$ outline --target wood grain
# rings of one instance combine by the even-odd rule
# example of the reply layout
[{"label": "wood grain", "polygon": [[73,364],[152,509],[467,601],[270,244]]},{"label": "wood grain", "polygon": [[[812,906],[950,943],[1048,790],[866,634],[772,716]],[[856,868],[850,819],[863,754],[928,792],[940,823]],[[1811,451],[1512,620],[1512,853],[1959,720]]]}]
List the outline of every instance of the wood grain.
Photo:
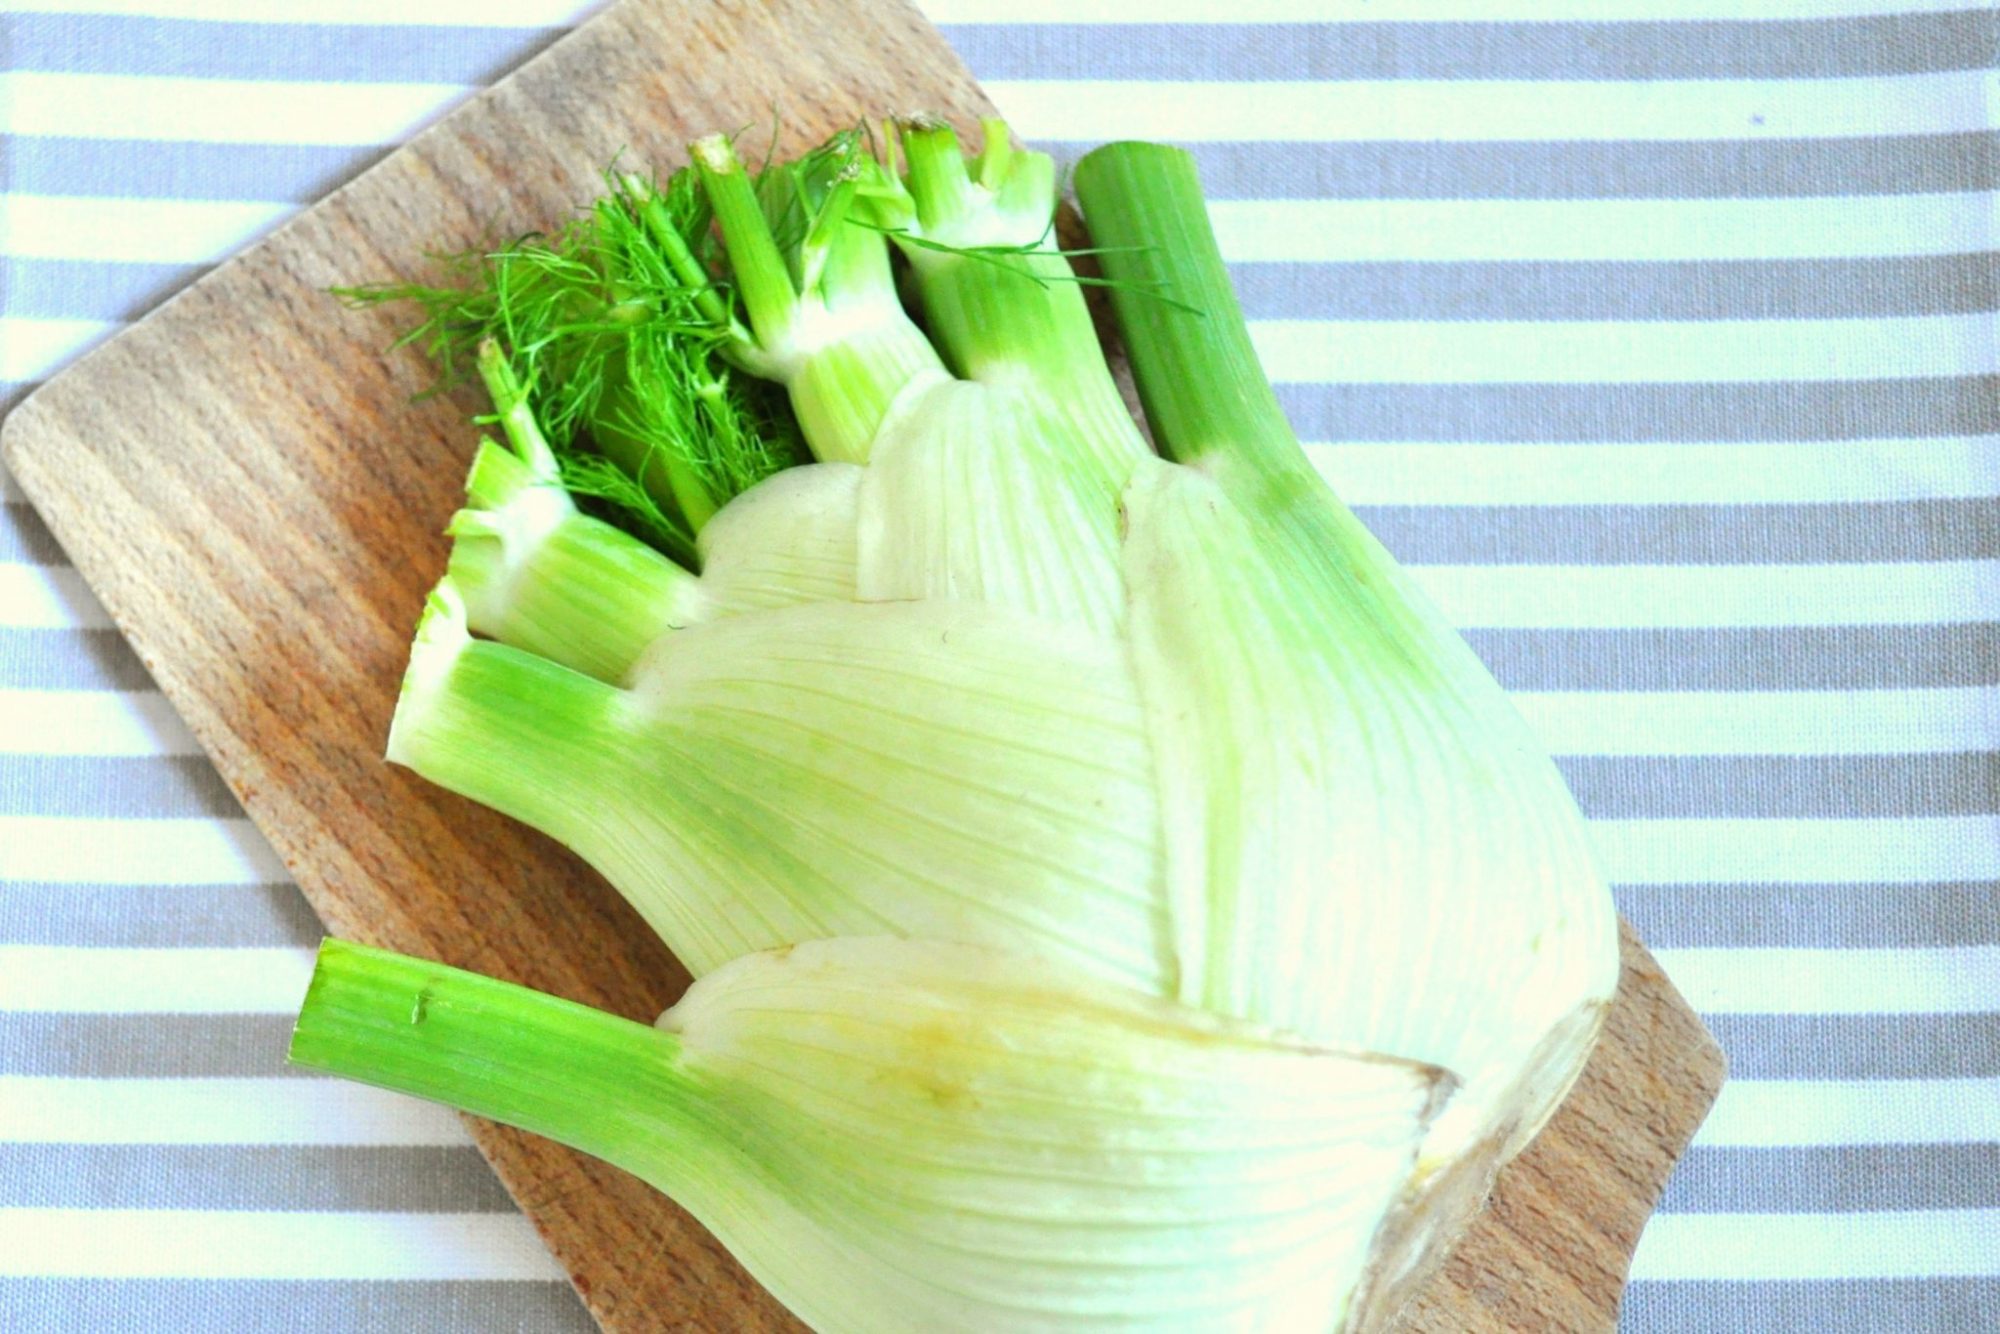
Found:
[{"label": "wood grain", "polygon": [[[615,893],[561,848],[379,759],[415,613],[445,560],[441,525],[454,508],[472,441],[470,395],[410,405],[427,372],[415,354],[388,356],[392,315],[345,312],[326,287],[409,272],[415,255],[543,226],[595,192],[601,163],[676,165],[689,139],[712,130],[782,124],[781,150],[793,151],[864,115],[929,107],[969,126],[988,104],[934,29],[903,3],[626,0],[33,394],[6,420],[0,446],[22,486],[333,933],[489,973],[645,1020],[678,996],[687,977]],[[1628,931],[1624,984],[1608,1035],[1583,1082],[1539,1142],[1503,1176],[1493,1206],[1403,1319],[1410,1331],[1610,1329],[1636,1232],[1721,1080],[1717,1048]],[[701,1227],[632,1177],[542,1140],[474,1121],[474,1137],[608,1331],[798,1328]]]}]

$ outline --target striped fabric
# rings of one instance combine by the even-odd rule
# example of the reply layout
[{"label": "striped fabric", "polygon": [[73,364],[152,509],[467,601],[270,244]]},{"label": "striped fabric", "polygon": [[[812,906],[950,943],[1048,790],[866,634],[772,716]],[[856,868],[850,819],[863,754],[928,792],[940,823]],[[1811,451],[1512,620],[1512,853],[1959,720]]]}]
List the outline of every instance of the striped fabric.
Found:
[{"label": "striped fabric", "polygon": [[[1734,1075],[1643,1240],[1625,1310],[1628,1331],[2000,1329],[2000,268],[2000,19],[1993,10],[1841,0],[930,0],[929,10],[1025,136],[1068,156],[1117,135],[1174,138],[1197,152],[1261,351],[1326,472],[1458,621],[1562,760],[1628,912],[1727,1049]],[[0,1327],[9,1330],[584,1331],[588,1319],[448,1114],[360,1088],[286,1073],[279,1060],[318,924],[14,490],[0,522]],[[7,402],[576,22],[579,0],[28,0],[0,18],[0,386]]]}]

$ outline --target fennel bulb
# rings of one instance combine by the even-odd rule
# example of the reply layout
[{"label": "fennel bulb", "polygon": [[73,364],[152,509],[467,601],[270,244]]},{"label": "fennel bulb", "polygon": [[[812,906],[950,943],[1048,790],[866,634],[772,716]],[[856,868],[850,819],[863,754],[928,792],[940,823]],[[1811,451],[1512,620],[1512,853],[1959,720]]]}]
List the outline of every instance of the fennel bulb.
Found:
[{"label": "fennel bulb", "polygon": [[1167,1331],[1214,1324],[1287,1330],[1320,1327],[1360,1279],[1382,1214],[1404,1187],[1429,1110],[1450,1086],[1442,1071],[1392,1058],[1314,1048],[1243,1022],[1194,1013],[1126,989],[1075,984],[1031,958],[940,942],[846,938],[742,957],[703,978],[652,1028],[440,965],[328,942],[292,1046],[295,1061],[349,1071],[557,1137],[626,1168],[667,1192],[711,1228],[778,1297],[817,1328],[1029,1331],[1078,1326]]},{"label": "fennel bulb", "polygon": [[[1616,917],[1563,782],[1482,665],[1310,466],[1255,358],[1185,153],[1140,143],[1098,149],[1076,173],[1154,440],[1125,411],[1067,257],[1054,243],[1055,171],[993,124],[970,163],[950,129],[921,117],[899,126],[906,173],[848,137],[754,180],[719,137],[661,192],[626,178],[576,291],[518,312],[429,295],[472,339],[507,442],[480,445],[448,568],[421,622],[389,743],[389,758],[557,837],[605,874],[700,980],[667,1020],[677,1045],[454,974],[530,1036],[465,1031],[442,1046],[386,1020],[436,966],[336,952],[306,1008],[295,1058],[535,1127],[631,1167],[687,1203],[784,1300],[823,1328],[1370,1328],[1395,1312],[1578,1076],[1618,979]],[[593,1060],[649,1071],[635,1090],[531,1101],[491,1082],[480,1053],[580,1076]],[[786,443],[748,448],[761,402],[742,377],[781,385],[811,464],[779,467]],[[590,314],[577,352],[543,308],[599,310],[610,290],[619,318]],[[353,1023],[320,1042],[341,978],[355,973]],[[555,1039],[569,1027],[619,1036],[587,1058]]]}]

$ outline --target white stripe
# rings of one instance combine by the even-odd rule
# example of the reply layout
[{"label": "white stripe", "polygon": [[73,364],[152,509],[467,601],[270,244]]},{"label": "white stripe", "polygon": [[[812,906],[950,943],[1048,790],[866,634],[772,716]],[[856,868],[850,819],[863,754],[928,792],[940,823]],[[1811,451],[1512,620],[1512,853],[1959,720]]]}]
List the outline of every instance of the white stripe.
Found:
[{"label": "white stripe", "polygon": [[143,756],[199,754],[199,745],[162,695],[155,691],[126,691],[0,690],[0,753]]},{"label": "white stripe", "polygon": [[90,198],[15,194],[0,196],[0,252],[24,258],[168,264],[197,264],[219,261],[257,239],[299,210],[299,205],[286,202]]},{"label": "white stripe", "polygon": [[0,1208],[0,1276],[270,1280],[558,1280],[561,1272],[524,1216],[513,1212],[475,1214]]},{"label": "white stripe", "polygon": [[1988,373],[2000,370],[2000,341],[1994,338],[1991,314],[1856,319],[1683,321],[1252,321],[1251,337],[1269,377],[1275,382],[1490,383],[1706,382],[1847,379]]},{"label": "white stripe", "polygon": [[1683,566],[1412,566],[1409,572],[1455,624],[1464,627],[1603,627],[1954,623],[1984,619],[2000,601],[2000,561],[1964,561],[1896,564]]},{"label": "white stripe", "polygon": [[151,140],[233,143],[379,146],[401,143],[475,90],[450,84],[249,81],[98,74],[16,72],[0,74],[0,105],[5,105],[10,134],[127,139],[139,134]]},{"label": "white stripe", "polygon": [[1827,1280],[2000,1275],[2000,1209],[1820,1214],[1655,1214],[1647,1224],[1630,1269],[1631,1280]]},{"label": "white stripe", "polygon": [[2000,437],[1940,437],[1825,442],[1532,444],[1410,442],[1307,445],[1308,454],[1345,501],[1353,505],[1444,505],[1838,502],[1988,497],[2000,492]]},{"label": "white stripe", "polygon": [[110,15],[287,24],[428,25],[538,28],[568,26],[604,7],[603,0],[427,0],[419,6],[404,0],[25,0],[10,12]]},{"label": "white stripe", "polygon": [[[1606,140],[1767,138],[1935,133],[1989,128],[1983,70],[1898,76],[1796,80],[1509,81],[1489,80],[1202,83],[1107,81],[993,81],[986,90],[1022,136],[1032,140],[1139,137],[1179,140]],[[458,84],[354,84],[14,71],[0,74],[0,95],[13,134],[129,138],[139,126],[148,138],[177,141],[376,145],[400,143],[475,90]]]},{"label": "white stripe", "polygon": [[289,881],[290,875],[248,819],[173,818],[159,819],[0,816],[0,882],[9,879],[81,883],[179,884],[258,884]]},{"label": "white stripe", "polygon": [[[1212,201],[1209,207],[1225,257],[1233,261],[1660,260],[1842,257],[1961,253],[1993,245],[1988,196],[1970,192],[1932,195],[1694,200],[1408,200]],[[197,264],[225,257],[270,230],[299,207],[287,202],[100,198],[13,194],[0,207],[0,251],[26,257]]]},{"label": "white stripe", "polygon": [[1408,200],[1214,200],[1208,206],[1219,244],[1230,261],[1368,261],[1703,260],[1894,256],[1982,251],[1994,245],[1990,196],[1969,193],[1748,199]]},{"label": "white stripe", "polygon": [[1613,883],[1753,882],[1866,883],[2000,878],[2000,820],[1990,815],[1919,818],[1825,819],[1697,819],[1591,820],[1588,828],[1602,868]]},{"label": "white stripe", "polygon": [[310,980],[315,952],[312,948],[171,949],[99,948],[60,946],[0,946],[0,1011],[159,1014],[295,1014]]},{"label": "white stripe", "polygon": [[1992,128],[1987,103],[1988,71],[1967,70],[1907,75],[1785,80],[1721,79],[1606,81],[1520,80],[1352,80],[1309,82],[989,81],[983,87],[1018,134],[1032,142],[1138,138],[1180,141],[1542,141],[1751,140],[1978,131]]},{"label": "white stripe", "polygon": [[[1646,321],[1372,321],[1252,320],[1250,335],[1266,371],[1276,382],[1463,383],[1557,383],[1811,380],[1971,374],[2000,371],[2000,342],[1993,339],[1989,314],[1806,320]],[[0,317],[0,379],[44,379],[124,326],[116,321]]]},{"label": "white stripe", "polygon": [[27,628],[107,628],[111,623],[107,614],[73,568],[0,563],[0,627]]},{"label": "white stripe", "polygon": [[43,380],[124,327],[122,322],[74,319],[52,319],[0,316],[0,379],[15,381]]},{"label": "white stripe", "polygon": [[1987,1143],[2000,1141],[2000,1078],[1948,1080],[1769,1081],[1728,1080],[1695,1138],[1695,1144],[1716,1147],[1755,1147]]},{"label": "white stripe", "polygon": [[[1150,0],[1143,17],[1153,23],[1398,22],[1522,22],[1545,21],[1807,19],[1953,11],[1965,8],[1969,0],[1533,0],[1324,0]],[[1133,22],[1129,0],[1014,0],[999,6],[992,0],[918,0],[919,8],[935,23],[1081,24]]]},{"label": "white stripe", "polygon": [[1659,948],[1652,952],[1691,1006],[1701,1013],[1848,1014],[1975,1013],[2000,1010],[2000,947],[1966,947],[1888,949],[1734,948]]},{"label": "white stripe", "polygon": [[1565,755],[1726,755],[1905,754],[2000,749],[2000,686],[1922,689],[1705,692],[1516,692],[1511,697],[1551,753]]},{"label": "white stripe", "polygon": [[93,1079],[13,1076],[0,1078],[0,1141],[112,1144],[400,1145],[459,1146],[471,1141],[458,1115],[437,1104],[347,1081],[329,1078]]},{"label": "white stripe", "polygon": [[[1731,692],[1515,692],[1510,696],[1550,752],[1566,755],[1893,754],[1985,749],[2000,745],[2000,687],[1922,689]],[[0,752],[96,754],[194,754],[200,748],[162,697],[154,693],[0,691]]]}]

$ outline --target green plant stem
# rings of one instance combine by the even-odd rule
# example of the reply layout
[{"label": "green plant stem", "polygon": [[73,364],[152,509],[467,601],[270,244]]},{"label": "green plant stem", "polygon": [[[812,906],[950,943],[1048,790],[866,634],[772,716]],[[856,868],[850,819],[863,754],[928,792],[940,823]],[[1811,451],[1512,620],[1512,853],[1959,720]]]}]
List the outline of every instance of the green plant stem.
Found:
[{"label": "green plant stem", "polygon": [[997,189],[1008,176],[1014,157],[1014,150],[1010,130],[1003,118],[987,117],[981,120],[983,140],[980,154],[976,160],[973,172],[980,184],[990,189]]},{"label": "green plant stem", "polygon": [[951,365],[964,377],[999,388],[1018,386],[1035,391],[1058,433],[1051,439],[1067,439],[1087,454],[1114,486],[1121,486],[1139,457],[1149,452],[1112,379],[1083,296],[1064,259],[1050,251],[982,259],[942,254],[917,263],[918,284],[929,326]]},{"label": "green plant stem", "polygon": [[847,222],[858,195],[858,172],[850,171],[836,178],[830,185],[800,244],[800,291],[810,294],[820,290],[828,262],[837,249],[837,243],[849,230]]},{"label": "green plant stem", "polygon": [[628,372],[616,361],[610,370],[611,382],[590,428],[591,436],[605,456],[634,478],[665,514],[683,519],[690,534],[696,536],[720,506],[691,464],[676,450],[618,425],[630,417],[639,399],[630,386]]},{"label": "green plant stem", "polygon": [[715,135],[695,142],[691,152],[721,232],[733,275],[758,344],[766,350],[775,350],[788,338],[798,299],[785,258],[779,250],[751,180],[726,137]]},{"label": "green plant stem", "polygon": [[1068,262],[1054,247],[1051,222],[1056,196],[1053,162],[1044,155],[1012,151],[1004,122],[986,122],[986,146],[976,165],[983,190],[974,190],[956,137],[948,127],[906,127],[902,143],[910,164],[909,186],[927,237],[935,240],[957,223],[975,222],[981,234],[1002,234],[1014,244],[955,252],[947,245],[906,245],[930,331],[949,364],[963,377],[999,388],[1017,386],[1033,391],[1052,438],[1086,454],[1113,490],[1121,488],[1148,445],[1133,424],[1108,369],[1086,302]]},{"label": "green plant stem", "polygon": [[448,569],[450,587],[465,603],[469,628],[608,682],[621,682],[646,648],[663,635],[701,617],[708,600],[699,578],[632,534],[576,510],[557,478],[537,471],[510,451],[485,438],[475,453],[466,486],[468,506],[455,515],[447,531],[454,539]]},{"label": "green plant stem", "polygon": [[[806,290],[830,310],[863,306],[886,312],[902,310],[889,251],[881,232],[853,220],[858,189],[852,182],[843,183],[839,225],[817,225],[804,256],[814,278]],[[826,212],[819,221],[825,224]]]},{"label": "green plant stem", "polygon": [[[688,464],[670,449],[654,447],[637,436],[610,424],[617,419],[621,397],[631,393],[621,364],[613,362],[614,381],[591,429],[603,453],[649,494],[667,518],[686,524],[686,542],[677,544],[677,554],[692,557],[694,536],[718,506]],[[477,349],[477,365],[504,431],[515,451],[537,474],[554,479],[561,471],[556,456],[534,416],[526,389],[497,341],[488,337]]]},{"label": "green plant stem", "polygon": [[513,646],[471,638],[449,582],[440,586],[420,623],[388,739],[387,756],[431,781],[529,825],[570,846],[595,845],[607,822],[617,818],[608,801],[628,784],[628,698],[622,690]]},{"label": "green plant stem", "polygon": [[504,432],[517,455],[537,474],[553,477],[558,467],[556,457],[535,419],[529,404],[527,390],[514,371],[498,342],[489,337],[480,343],[476,355],[476,363]]},{"label": "green plant stem", "polygon": [[661,1182],[673,1182],[678,1164],[697,1160],[712,1141],[700,1082],[684,1069],[679,1038],[661,1030],[502,981],[451,967],[329,938],[322,945],[287,1055],[293,1064],[428,1099],[541,1134]]},{"label": "green plant stem", "polygon": [[933,234],[951,225],[974,207],[972,183],[956,133],[949,125],[922,117],[901,122],[901,141],[909,171],[908,186],[923,230]]},{"label": "green plant stem", "polygon": [[784,384],[806,445],[820,461],[865,462],[888,409],[915,377],[943,374],[937,353],[899,306],[885,242],[879,234],[847,220],[859,188],[855,176],[837,178],[800,243],[798,258],[807,289],[799,292],[752,183],[726,139],[714,136],[697,142],[692,150],[756,337],[756,348],[731,354],[747,371]]},{"label": "green plant stem", "polygon": [[[646,181],[634,175],[624,177],[625,192],[637,202],[637,210],[648,234],[665,257],[674,273],[692,294],[693,301],[703,317],[720,329],[734,329],[727,305],[711,278],[674,223],[665,203]],[[734,330],[738,337],[748,337],[739,330]]]},{"label": "green plant stem", "polygon": [[1361,605],[1429,645],[1428,652],[1478,675],[1463,645],[1307,458],[1258,359],[1211,226],[1192,156],[1176,147],[1123,141],[1094,150],[1078,163],[1074,183],[1111,287],[1113,306],[1154,440],[1164,455],[1205,470],[1261,533],[1263,553],[1286,579],[1311,581]]},{"label": "green plant stem", "polygon": [[474,630],[609,683],[622,683],[642,653],[662,636],[692,623],[701,617],[707,597],[697,577],[622,530],[587,515],[571,511],[537,537],[527,552],[509,551],[506,534],[495,532],[485,512],[471,511],[454,523],[449,575],[466,594]]},{"label": "green plant stem", "polygon": [[[1195,463],[1223,452],[1271,474],[1310,468],[1257,357],[1208,219],[1192,156],[1181,150],[1157,144],[1124,141],[1094,150],[1078,163],[1074,183],[1105,272],[1112,281],[1111,298],[1155,441],[1168,457]],[[1151,297],[1157,291],[1192,310]]]}]

